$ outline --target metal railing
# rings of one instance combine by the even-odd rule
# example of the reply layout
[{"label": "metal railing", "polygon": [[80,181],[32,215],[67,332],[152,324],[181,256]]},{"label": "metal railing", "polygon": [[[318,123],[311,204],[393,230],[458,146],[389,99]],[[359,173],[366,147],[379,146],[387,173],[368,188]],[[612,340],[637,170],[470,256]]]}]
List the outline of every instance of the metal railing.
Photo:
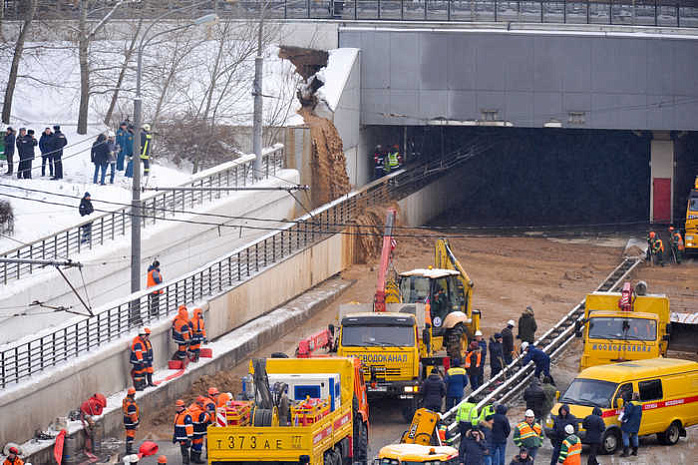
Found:
[{"label": "metal railing", "polygon": [[[169,283],[130,295],[114,307],[98,309],[94,316],[47,331],[43,335],[28,337],[0,347],[0,389],[20,381],[122,337],[135,327],[175,313],[180,305],[187,305],[229,290],[269,267],[310,246],[334,234],[342,233],[357,215],[373,205],[384,205],[387,201],[402,198],[421,186],[425,177],[432,181],[448,172],[438,169],[442,164],[441,160],[433,160],[415,166],[408,170],[401,169],[317,209],[224,256],[220,259]],[[156,298],[152,292],[163,291]],[[469,157],[460,157],[462,163]]]},{"label": "metal railing", "polygon": [[[91,250],[130,233],[131,216],[130,205],[89,219],[56,233],[4,253],[0,254],[3,258],[24,259],[59,260],[70,258],[86,250]],[[233,191],[197,191],[173,190],[154,193],[143,197],[141,220],[143,228],[155,224],[193,207],[230,195]],[[254,181],[254,155],[247,155],[238,159],[200,173],[179,187],[239,187],[248,185]],[[40,265],[21,263],[1,263],[0,268],[0,283],[4,284],[32,274],[44,267]],[[283,146],[277,145],[263,154],[263,169],[262,178],[268,178],[275,175],[283,168],[284,158]],[[91,225],[89,235],[84,232],[85,225]]]},{"label": "metal railing", "polygon": [[[213,11],[224,18],[236,19],[245,18],[258,18],[261,7],[265,7],[265,17],[269,19],[322,19],[364,21],[394,20],[401,21],[498,22],[555,23],[628,25],[667,27],[698,27],[698,0],[506,0],[356,0],[352,1],[314,0],[267,0],[230,2],[211,0],[210,5],[196,6],[196,14]],[[159,2],[132,2],[123,4],[112,14],[114,19],[148,18],[165,11],[202,3],[195,0],[168,0]],[[78,19],[79,12],[71,2],[58,2],[47,0],[39,0],[36,18],[41,20]],[[5,0],[4,5],[4,16],[6,20],[23,19],[27,3],[17,0]],[[109,0],[101,0],[103,6],[94,1],[88,15],[91,20],[100,20],[113,2]],[[179,13],[173,13],[170,18],[191,18],[192,14],[189,9]]]}]

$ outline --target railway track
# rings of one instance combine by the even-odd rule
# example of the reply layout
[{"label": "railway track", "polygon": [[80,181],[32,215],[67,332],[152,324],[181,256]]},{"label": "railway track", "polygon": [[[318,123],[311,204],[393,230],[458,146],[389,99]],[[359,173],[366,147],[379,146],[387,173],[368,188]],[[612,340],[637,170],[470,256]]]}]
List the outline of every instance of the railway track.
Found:
[{"label": "railway track", "polygon": [[[524,356],[519,356],[494,377],[489,380],[470,395],[476,397],[478,410],[492,402],[505,403],[520,395],[533,376],[535,365],[530,361],[525,367],[520,364]],[[574,339],[575,327],[576,323],[584,317],[585,309],[585,301],[583,300],[565,315],[548,331],[534,343],[553,359],[559,356]],[[616,290],[639,264],[643,260],[635,257],[626,257],[607,277],[596,289],[597,292],[610,292]],[[460,439],[455,418],[458,407],[456,406],[444,414],[442,418],[448,425],[449,436],[456,440]]]}]

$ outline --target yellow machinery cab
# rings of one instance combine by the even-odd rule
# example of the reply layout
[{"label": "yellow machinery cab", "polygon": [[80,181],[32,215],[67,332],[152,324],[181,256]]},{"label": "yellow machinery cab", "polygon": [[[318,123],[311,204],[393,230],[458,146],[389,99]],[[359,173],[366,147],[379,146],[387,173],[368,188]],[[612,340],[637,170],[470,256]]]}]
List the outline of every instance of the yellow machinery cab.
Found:
[{"label": "yellow machinery cab", "polygon": [[[590,415],[594,407],[600,407],[606,427],[602,444],[602,452],[613,453],[621,443],[620,423],[618,419],[623,403],[622,398],[635,392],[639,393],[643,411],[639,435],[643,436],[656,434],[661,443],[672,445],[685,436],[687,427],[698,424],[698,363],[685,360],[665,358],[653,358],[591,367],[584,370],[575,378],[551,411],[555,416],[563,404],[569,405],[571,414],[580,420],[580,438],[585,441],[585,432],[581,427],[581,423],[586,416]],[[552,420],[547,420],[546,433],[551,433]]]},{"label": "yellow machinery cab", "polygon": [[690,191],[687,204],[685,228],[685,249],[687,253],[698,252],[698,177],[696,177],[694,188]]}]

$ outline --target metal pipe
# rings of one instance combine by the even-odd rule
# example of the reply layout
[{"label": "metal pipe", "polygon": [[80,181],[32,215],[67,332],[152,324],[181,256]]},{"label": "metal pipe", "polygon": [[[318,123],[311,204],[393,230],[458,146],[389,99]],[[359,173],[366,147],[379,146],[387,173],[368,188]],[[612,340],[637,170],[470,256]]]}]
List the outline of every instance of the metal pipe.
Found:
[{"label": "metal pipe", "polygon": [[212,187],[208,188],[204,187],[199,188],[197,187],[143,187],[142,191],[220,191],[292,191],[301,190],[306,191],[311,188],[307,185],[296,185],[285,187],[281,186],[271,187],[273,186],[263,187],[246,186],[234,187]]},{"label": "metal pipe", "polygon": [[5,258],[0,258],[0,263],[7,263],[30,264],[52,266],[82,267],[82,264],[79,262],[75,262],[71,260],[61,261],[34,259]]}]

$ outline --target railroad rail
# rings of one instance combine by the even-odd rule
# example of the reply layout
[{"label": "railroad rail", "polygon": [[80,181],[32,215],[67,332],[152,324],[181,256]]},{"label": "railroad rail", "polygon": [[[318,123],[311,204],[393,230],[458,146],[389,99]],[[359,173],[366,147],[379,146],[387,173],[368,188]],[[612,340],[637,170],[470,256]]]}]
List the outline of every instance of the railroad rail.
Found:
[{"label": "railroad rail", "polygon": [[[524,366],[521,363],[524,355],[520,355],[495,376],[490,379],[468,397],[473,396],[477,399],[477,408],[480,409],[493,402],[504,403],[521,394],[533,376],[535,364],[531,362]],[[559,356],[571,342],[575,339],[574,335],[576,323],[584,318],[585,308],[585,300],[583,300],[565,315],[548,331],[535,341],[535,344],[553,359]],[[618,288],[641,262],[641,258],[633,257],[625,257],[621,263],[613,270],[595,290],[597,292],[611,292]],[[449,436],[457,441],[460,435],[457,431],[457,424],[455,417],[458,405],[444,414],[442,418],[448,425]]]}]

